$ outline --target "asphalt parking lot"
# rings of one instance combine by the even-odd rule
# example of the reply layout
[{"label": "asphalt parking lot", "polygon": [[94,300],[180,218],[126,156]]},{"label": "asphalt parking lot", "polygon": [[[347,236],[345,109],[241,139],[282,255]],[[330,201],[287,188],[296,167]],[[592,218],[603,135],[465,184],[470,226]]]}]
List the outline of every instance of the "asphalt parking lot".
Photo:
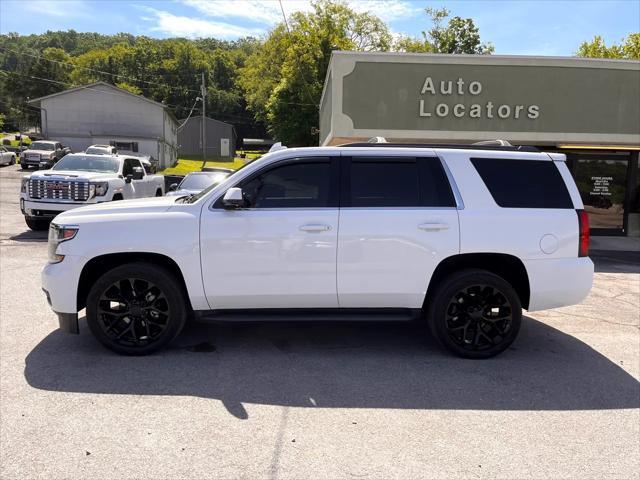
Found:
[{"label": "asphalt parking lot", "polygon": [[592,294],[582,305],[526,315],[519,339],[502,356],[486,361],[459,360],[441,351],[416,325],[358,324],[296,324],[190,325],[170,349],[150,357],[130,358],[114,355],[94,342],[82,320],[79,337],[61,333],[41,291],[39,274],[46,257],[46,234],[28,231],[18,208],[19,168],[0,166],[0,478],[14,478],[360,478],[640,478],[640,263],[636,254],[595,254],[597,272]]}]

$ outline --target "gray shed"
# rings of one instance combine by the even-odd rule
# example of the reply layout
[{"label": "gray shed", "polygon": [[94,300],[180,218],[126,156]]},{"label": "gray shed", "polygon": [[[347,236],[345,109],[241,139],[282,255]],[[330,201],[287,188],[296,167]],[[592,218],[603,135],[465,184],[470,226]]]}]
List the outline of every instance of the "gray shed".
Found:
[{"label": "gray shed", "polygon": [[[236,134],[233,125],[207,117],[206,117],[206,148],[207,158],[219,158],[232,160],[235,154],[236,144]],[[202,155],[202,116],[194,116],[185,121],[180,121],[180,126],[178,132],[178,151],[180,156],[195,156]]]}]

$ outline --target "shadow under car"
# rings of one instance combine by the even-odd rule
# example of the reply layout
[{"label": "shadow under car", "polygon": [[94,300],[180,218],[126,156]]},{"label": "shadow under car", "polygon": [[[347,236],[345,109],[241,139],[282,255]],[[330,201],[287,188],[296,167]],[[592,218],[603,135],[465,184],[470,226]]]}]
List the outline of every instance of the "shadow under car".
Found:
[{"label": "shadow under car", "polygon": [[40,342],[26,357],[25,378],[31,386],[49,391],[141,395],[187,395],[220,400],[231,414],[239,418],[249,417],[242,403],[300,407],[349,408],[516,410],[578,410],[638,408],[640,404],[640,383],[617,365],[578,339],[531,318],[524,316],[521,334],[512,347],[499,356],[488,360],[467,360],[448,355],[423,333],[426,325],[418,323],[245,323],[212,325],[190,323],[168,349],[146,357],[118,356],[102,348],[89,333],[85,321],[81,321],[81,336],[70,336],[56,330]]}]

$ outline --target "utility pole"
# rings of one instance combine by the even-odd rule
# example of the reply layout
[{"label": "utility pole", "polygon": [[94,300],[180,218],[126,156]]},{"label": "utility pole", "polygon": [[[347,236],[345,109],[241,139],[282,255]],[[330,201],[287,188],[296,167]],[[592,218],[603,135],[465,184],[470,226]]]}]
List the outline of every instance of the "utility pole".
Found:
[{"label": "utility pole", "polygon": [[201,82],[202,111],[201,125],[202,127],[202,167],[204,168],[206,164],[206,96],[205,77],[205,73],[202,71]]}]

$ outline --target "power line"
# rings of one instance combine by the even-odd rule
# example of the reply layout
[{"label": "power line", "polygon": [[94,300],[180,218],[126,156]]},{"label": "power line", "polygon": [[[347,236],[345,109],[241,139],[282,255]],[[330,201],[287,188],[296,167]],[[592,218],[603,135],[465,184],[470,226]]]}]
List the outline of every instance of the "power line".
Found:
[{"label": "power line", "polygon": [[14,50],[4,47],[0,47],[3,50],[12,52],[19,55],[24,55],[58,64],[65,65],[106,75],[109,75],[147,84],[160,86],[172,89],[176,89],[182,91],[188,91],[194,93],[199,93],[198,91],[175,86],[168,85],[164,83],[138,79],[139,78],[99,70],[87,67],[80,66],[69,62],[64,62],[46,58],[42,56]]},{"label": "power line", "polygon": [[201,100],[200,97],[197,97],[187,117],[177,128],[178,132],[184,126],[191,116],[197,103],[197,102]]},{"label": "power line", "polygon": [[[129,96],[125,94],[121,94],[116,92],[109,92],[87,86],[77,85],[70,83],[26,74],[18,72],[8,71],[9,70],[0,69],[0,73],[1,72],[18,75],[45,82],[62,85],[67,87],[76,88],[98,92],[98,93],[122,97],[129,98]],[[175,108],[184,108],[180,105],[174,105],[162,102],[157,102],[162,104],[165,106]]]}]

